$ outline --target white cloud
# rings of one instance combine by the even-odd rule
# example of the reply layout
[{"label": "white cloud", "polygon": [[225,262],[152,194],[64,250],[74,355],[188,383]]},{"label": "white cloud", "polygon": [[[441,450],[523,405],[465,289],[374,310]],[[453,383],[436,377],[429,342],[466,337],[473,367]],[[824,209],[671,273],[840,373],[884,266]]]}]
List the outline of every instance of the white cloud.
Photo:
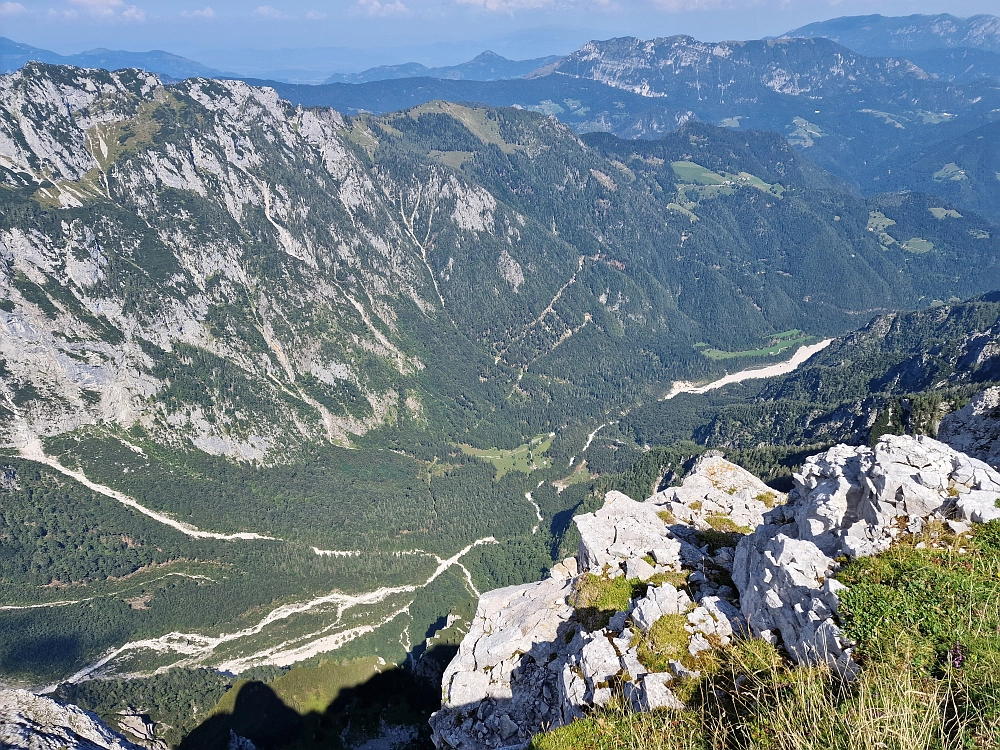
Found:
[{"label": "white cloud", "polygon": [[[94,17],[110,19],[117,18],[129,21],[143,22],[146,18],[145,12],[134,5],[125,6],[124,0],[68,0],[69,4],[80,8],[85,12]],[[69,19],[78,17],[76,11],[64,11],[60,12],[49,10],[49,17],[59,16]]]},{"label": "white cloud", "polygon": [[308,20],[322,21],[328,19],[328,15],[324,13],[314,10],[310,10],[305,14],[305,18]]},{"label": "white cloud", "polygon": [[214,10],[210,6],[206,6],[204,9],[192,11],[182,11],[181,16],[185,18],[208,19],[213,19],[216,15]]},{"label": "white cloud", "polygon": [[489,11],[509,13],[516,11],[546,8],[573,9],[600,7],[605,10],[618,7],[612,0],[455,0],[457,4],[474,6]]},{"label": "white cloud", "polygon": [[94,16],[107,17],[111,17],[115,15],[116,9],[121,8],[124,4],[123,0],[69,0],[70,4],[83,8],[87,12]]},{"label": "white cloud", "polygon": [[356,8],[370,16],[388,17],[388,16],[408,14],[410,11],[408,7],[399,0],[392,2],[382,2],[379,0],[358,0]]},{"label": "white cloud", "polygon": [[554,0],[456,0],[459,4],[476,6],[491,11],[496,11],[509,12],[515,10],[538,8],[555,5]]},{"label": "white cloud", "polygon": [[13,2],[4,2],[0,4],[0,17],[5,16],[11,16],[23,14],[27,12],[25,7],[21,3]]},{"label": "white cloud", "polygon": [[78,18],[79,14],[77,11],[73,10],[58,11],[50,8],[47,13],[47,17],[54,19],[59,19],[72,20]]},{"label": "white cloud", "polygon": [[285,15],[275,7],[270,5],[260,5],[253,11],[253,15],[258,17],[275,20],[285,19],[289,17]]},{"label": "white cloud", "polygon": [[653,0],[654,4],[668,11],[678,11],[711,10],[733,5],[725,0]]},{"label": "white cloud", "polygon": [[[652,0],[653,4],[665,10],[678,12],[761,7],[770,7],[787,8],[790,4],[790,0]],[[836,5],[840,0],[830,0],[830,5]]]}]

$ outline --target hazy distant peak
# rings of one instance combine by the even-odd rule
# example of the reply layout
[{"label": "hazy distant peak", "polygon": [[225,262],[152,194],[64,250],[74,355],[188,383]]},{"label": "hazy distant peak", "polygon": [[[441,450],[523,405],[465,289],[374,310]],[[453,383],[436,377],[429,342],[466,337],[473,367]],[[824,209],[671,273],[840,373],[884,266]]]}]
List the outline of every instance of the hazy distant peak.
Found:
[{"label": "hazy distant peak", "polygon": [[458,65],[429,68],[419,63],[413,62],[397,65],[378,66],[358,73],[342,74],[333,74],[324,83],[350,83],[355,84],[383,80],[392,80],[419,77],[426,77],[455,80],[491,81],[518,78],[557,60],[559,56],[554,56],[518,61],[508,59],[490,50],[486,50],[467,62]]},{"label": "hazy distant peak", "polygon": [[1000,52],[1000,17],[982,14],[963,19],[949,14],[926,15],[917,14],[909,16],[889,17],[879,15],[847,16],[810,24],[788,32],[784,37],[827,37],[861,54],[883,56],[901,52],[945,48],[968,48],[996,52]]},{"label": "hazy distant peak", "polygon": [[497,62],[508,63],[515,62],[496,53],[490,50],[486,50],[473,58],[470,62]]},{"label": "hazy distant peak", "polygon": [[217,77],[226,75],[221,71],[182,56],[161,50],[138,52],[98,48],[71,55],[65,55],[19,43],[0,36],[0,73],[17,70],[30,61],[35,61],[53,64],[70,65],[83,68],[98,68],[110,70],[136,68],[159,74],[171,79],[182,79],[192,77]]}]

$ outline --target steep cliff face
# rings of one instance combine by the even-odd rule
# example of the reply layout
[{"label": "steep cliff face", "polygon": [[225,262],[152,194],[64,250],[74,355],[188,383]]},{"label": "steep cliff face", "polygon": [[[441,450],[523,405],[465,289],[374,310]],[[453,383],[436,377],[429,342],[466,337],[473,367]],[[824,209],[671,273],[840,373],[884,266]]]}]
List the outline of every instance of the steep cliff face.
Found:
[{"label": "steep cliff face", "polygon": [[938,439],[955,449],[987,463],[994,468],[1000,468],[1000,387],[993,386],[973,397],[966,406],[942,418],[937,435]]},{"label": "steep cliff face", "polygon": [[[136,421],[165,440],[183,436],[206,451],[258,459],[295,437],[326,438],[342,443],[384,420],[389,413],[421,408],[390,382],[422,368],[419,358],[402,350],[392,307],[399,298],[432,315],[441,306],[415,240],[389,202],[390,185],[378,188],[347,142],[346,123],[335,113],[297,111],[267,91],[236,82],[191,81],[168,90],[152,75],[131,71],[109,73],[32,65],[0,81],[3,118],[0,137],[8,212],[36,214],[35,225],[6,226],[0,235],[4,265],[5,329],[2,346],[9,386],[6,441],[16,440],[16,431],[50,434],[99,419],[129,427]],[[184,393],[177,367],[201,366],[207,373],[209,393]],[[433,188],[460,217],[468,204],[459,186],[440,182]],[[41,213],[47,206],[63,209],[57,214]]]},{"label": "steep cliff face", "polygon": [[866,58],[825,39],[805,40],[800,39],[713,43],[703,42],[682,35],[648,40],[626,37],[600,42],[591,42],[554,64],[552,69],[562,74],[588,78],[648,97],[663,97],[681,92],[697,93],[697,99],[733,105],[758,101],[760,97],[775,93],[813,99],[842,96],[862,91],[871,94],[879,88],[887,89],[926,79],[928,75],[906,60]]}]

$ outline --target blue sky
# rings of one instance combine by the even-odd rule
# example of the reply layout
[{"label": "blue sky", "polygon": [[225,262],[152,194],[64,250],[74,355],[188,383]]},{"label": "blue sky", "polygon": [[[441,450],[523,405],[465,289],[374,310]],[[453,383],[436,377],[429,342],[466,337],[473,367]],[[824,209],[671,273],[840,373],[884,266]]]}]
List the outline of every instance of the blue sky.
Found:
[{"label": "blue sky", "polygon": [[[133,50],[164,49],[228,69],[253,62],[254,54],[245,51],[314,48],[341,48],[333,67],[352,70],[378,63],[397,63],[412,59],[429,64],[457,63],[489,46],[504,55],[520,58],[567,52],[588,39],[630,34],[647,38],[685,32],[703,40],[760,38],[829,17],[867,13],[894,15],[947,12],[960,16],[997,12],[997,0],[953,0],[949,2],[913,0],[290,0],[0,0],[0,35],[65,54],[98,47]],[[354,56],[346,50],[368,50]]]}]

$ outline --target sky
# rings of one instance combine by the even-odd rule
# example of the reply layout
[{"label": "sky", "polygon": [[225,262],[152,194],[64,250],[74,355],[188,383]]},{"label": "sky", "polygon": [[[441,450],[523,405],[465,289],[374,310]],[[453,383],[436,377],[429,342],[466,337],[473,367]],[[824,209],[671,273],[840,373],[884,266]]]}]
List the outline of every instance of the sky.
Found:
[{"label": "sky", "polygon": [[377,64],[393,64],[414,60],[428,65],[457,64],[488,48],[516,60],[568,52],[588,40],[630,35],[646,38],[683,33],[708,41],[757,38],[779,34],[804,24],[837,16],[877,13],[888,15],[947,12],[959,16],[999,12],[996,0],[657,0],[289,0],[0,0],[0,36],[65,54],[101,47],[139,51],[163,49],[224,70],[251,74],[251,68],[266,69],[323,66],[330,72],[357,70]]}]

